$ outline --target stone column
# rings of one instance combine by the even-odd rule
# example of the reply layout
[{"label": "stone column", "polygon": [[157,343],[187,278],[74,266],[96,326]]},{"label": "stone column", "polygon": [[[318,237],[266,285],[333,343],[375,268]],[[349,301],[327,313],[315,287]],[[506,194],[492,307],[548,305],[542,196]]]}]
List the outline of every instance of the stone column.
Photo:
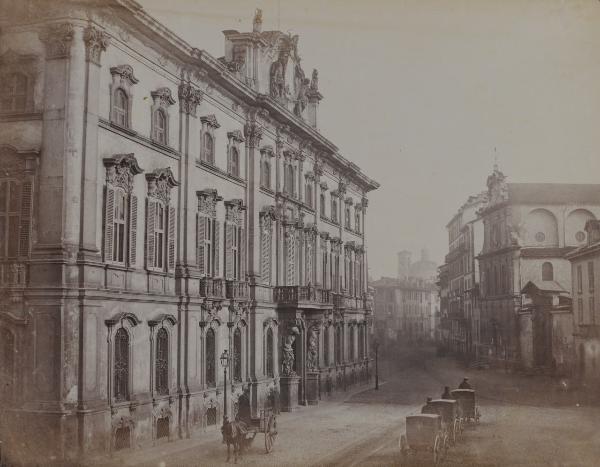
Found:
[{"label": "stone column", "polygon": [[248,256],[246,265],[247,275],[252,278],[258,277],[260,273],[260,260],[259,256],[260,252],[260,238],[258,198],[260,166],[260,156],[257,150],[261,139],[263,131],[256,121],[255,116],[251,116],[244,128],[246,153],[247,181],[247,213],[246,217],[247,229],[247,246],[246,251]]}]

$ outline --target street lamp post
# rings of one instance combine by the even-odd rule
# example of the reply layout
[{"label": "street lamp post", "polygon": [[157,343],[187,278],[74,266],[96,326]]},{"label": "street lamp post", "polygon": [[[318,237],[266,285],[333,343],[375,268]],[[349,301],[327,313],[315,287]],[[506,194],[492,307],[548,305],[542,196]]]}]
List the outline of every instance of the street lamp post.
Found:
[{"label": "street lamp post", "polygon": [[229,350],[225,349],[222,354],[220,358],[220,362],[224,370],[224,399],[223,422],[224,426],[227,419],[227,369],[229,365],[229,356],[228,351]]},{"label": "street lamp post", "polygon": [[379,384],[378,365],[378,354],[379,342],[375,342],[374,344],[375,348],[375,390],[379,390]]}]

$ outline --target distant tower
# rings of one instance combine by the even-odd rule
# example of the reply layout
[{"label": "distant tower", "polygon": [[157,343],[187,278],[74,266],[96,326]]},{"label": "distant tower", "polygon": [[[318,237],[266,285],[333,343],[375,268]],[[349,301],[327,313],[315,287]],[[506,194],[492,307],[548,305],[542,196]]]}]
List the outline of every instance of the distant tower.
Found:
[{"label": "distant tower", "polygon": [[408,250],[404,250],[397,253],[398,263],[398,279],[403,279],[408,277],[411,264],[411,252],[407,251]]},{"label": "distant tower", "polygon": [[422,248],[424,249],[421,249],[421,261],[423,261],[424,262],[429,261],[429,253],[427,249],[426,248]]}]

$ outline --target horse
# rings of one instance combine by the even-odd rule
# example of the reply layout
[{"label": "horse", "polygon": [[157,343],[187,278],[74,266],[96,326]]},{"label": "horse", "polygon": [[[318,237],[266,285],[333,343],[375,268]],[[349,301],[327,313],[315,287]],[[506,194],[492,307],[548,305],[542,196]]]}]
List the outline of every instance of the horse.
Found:
[{"label": "horse", "polygon": [[233,444],[234,462],[237,463],[239,454],[240,458],[246,443],[247,426],[244,422],[237,420],[232,422],[225,418],[221,429],[223,437],[223,442],[227,444],[227,462],[230,462],[230,448]]}]

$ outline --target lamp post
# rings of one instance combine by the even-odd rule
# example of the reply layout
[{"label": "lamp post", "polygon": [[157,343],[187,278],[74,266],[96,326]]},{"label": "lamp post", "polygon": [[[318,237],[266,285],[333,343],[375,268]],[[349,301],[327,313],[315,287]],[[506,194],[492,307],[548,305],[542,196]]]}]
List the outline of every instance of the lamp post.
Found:
[{"label": "lamp post", "polygon": [[378,354],[379,342],[375,341],[374,345],[375,349],[375,390],[379,390],[379,384],[378,365]]},{"label": "lamp post", "polygon": [[229,365],[229,356],[228,351],[229,350],[225,349],[222,354],[220,358],[220,362],[224,370],[224,399],[223,422],[224,426],[227,418],[227,369]]}]

